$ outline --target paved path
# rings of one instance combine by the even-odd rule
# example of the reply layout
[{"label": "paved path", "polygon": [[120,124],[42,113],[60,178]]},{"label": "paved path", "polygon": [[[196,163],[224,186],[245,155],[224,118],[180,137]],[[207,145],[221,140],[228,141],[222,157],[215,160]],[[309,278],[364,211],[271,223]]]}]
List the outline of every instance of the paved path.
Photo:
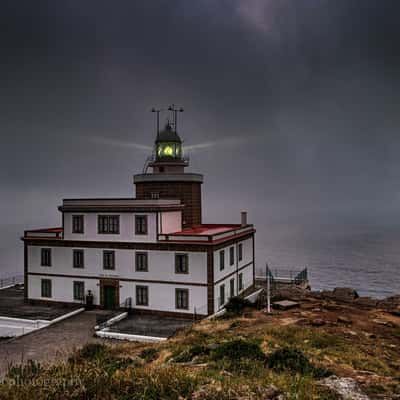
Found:
[{"label": "paved path", "polygon": [[88,342],[98,342],[103,340],[93,337],[96,321],[96,315],[99,311],[84,311],[84,312],[43,329],[31,333],[6,342],[0,342],[0,377],[4,377],[9,364],[18,364],[26,361],[30,359],[43,363],[66,359],[71,351],[83,345]]}]

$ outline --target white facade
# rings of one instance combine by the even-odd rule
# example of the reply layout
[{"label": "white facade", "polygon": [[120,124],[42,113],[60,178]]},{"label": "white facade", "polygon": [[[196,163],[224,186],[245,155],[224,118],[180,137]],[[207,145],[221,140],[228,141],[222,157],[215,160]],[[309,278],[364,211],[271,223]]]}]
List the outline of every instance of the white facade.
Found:
[{"label": "white facade", "polygon": [[[36,231],[26,231],[25,236],[25,265],[27,277],[27,297],[32,300],[53,301],[69,303],[83,303],[85,296],[78,300],[74,298],[74,281],[84,285],[84,294],[92,292],[94,305],[105,306],[105,289],[110,286],[115,290],[115,307],[129,304],[133,308],[152,311],[207,315],[218,311],[230,298],[230,280],[234,283],[234,296],[253,285],[254,255],[254,231],[252,226],[230,225],[205,225],[182,231],[182,214],[179,201],[157,201],[139,205],[133,200],[126,201],[118,199],[108,201],[72,200],[63,204],[63,227]],[[118,233],[99,233],[99,218],[106,216],[118,216],[119,226]],[[136,234],[136,216],[146,216],[146,234]],[[83,233],[73,233],[73,216],[83,216]],[[137,270],[136,253],[146,254],[146,271]],[[147,304],[141,305],[137,297],[137,287],[147,287]],[[187,272],[177,271],[177,256],[183,255],[187,261]],[[104,252],[113,252],[113,269],[105,268]],[[83,265],[78,268],[74,263],[74,253],[77,249],[83,256]],[[42,287],[43,280],[51,280],[51,296]],[[178,291],[183,291],[185,296],[184,307],[178,305]],[[43,266],[43,249],[48,249],[49,265]],[[221,285],[225,285],[225,302],[221,302],[220,295]],[[224,269],[220,264],[220,251],[224,251]],[[209,262],[214,263],[211,273]],[[223,242],[231,243],[224,247]]]}]

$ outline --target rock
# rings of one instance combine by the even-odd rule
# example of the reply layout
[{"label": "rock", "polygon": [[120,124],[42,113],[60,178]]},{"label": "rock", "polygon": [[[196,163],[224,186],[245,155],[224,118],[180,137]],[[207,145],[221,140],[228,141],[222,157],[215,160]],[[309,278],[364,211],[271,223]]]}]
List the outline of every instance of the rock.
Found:
[{"label": "rock", "polygon": [[369,397],[362,392],[357,383],[354,379],[350,378],[340,378],[334,375],[319,381],[319,385],[323,386],[328,388],[334,392],[344,400],[369,400]]},{"label": "rock", "polygon": [[323,303],[323,308],[329,311],[339,311],[343,309],[343,307],[334,303],[325,303],[324,305]]},{"label": "rock", "polygon": [[376,337],[377,336],[373,333],[369,332],[363,332],[366,337],[370,339],[375,339]]},{"label": "rock", "polygon": [[327,323],[324,320],[316,318],[316,319],[311,320],[310,323],[312,326],[319,327],[324,325]]},{"label": "rock", "polygon": [[277,388],[273,385],[271,385],[267,387],[259,387],[257,388],[256,393],[259,399],[271,400],[275,400],[278,399],[281,393],[278,388]]},{"label": "rock", "polygon": [[332,294],[334,298],[338,300],[347,302],[350,301],[354,301],[354,300],[359,298],[357,291],[352,288],[335,288]]},{"label": "rock", "polygon": [[273,308],[281,310],[290,310],[288,309],[299,307],[299,304],[300,303],[289,300],[281,300],[283,301],[279,301],[275,302],[272,304]]},{"label": "rock", "polygon": [[395,327],[395,324],[394,324],[390,321],[385,320],[385,319],[380,318],[376,318],[371,321],[379,325],[390,327]]},{"label": "rock", "polygon": [[337,322],[342,323],[348,325],[352,324],[352,320],[349,319],[345,317],[341,316],[340,315],[337,319]]},{"label": "rock", "polygon": [[377,306],[378,302],[378,300],[370,298],[371,297],[360,297],[355,300],[355,302],[356,304],[363,307],[374,308]]},{"label": "rock", "polygon": [[393,310],[400,306],[400,295],[395,295],[397,296],[392,296],[382,300],[378,302],[378,306],[386,309]]}]

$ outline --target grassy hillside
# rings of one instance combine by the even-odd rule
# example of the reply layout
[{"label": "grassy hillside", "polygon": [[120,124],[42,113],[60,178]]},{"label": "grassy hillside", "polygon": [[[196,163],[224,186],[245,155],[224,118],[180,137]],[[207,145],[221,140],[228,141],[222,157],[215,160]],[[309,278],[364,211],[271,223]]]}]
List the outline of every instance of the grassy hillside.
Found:
[{"label": "grassy hillside", "polygon": [[45,367],[32,363],[22,367],[15,367],[10,370],[7,381],[0,387],[0,399],[61,399],[198,399],[337,399],[341,398],[332,390],[319,385],[320,380],[333,374],[352,378],[371,399],[395,399],[400,390],[400,318],[377,309],[363,309],[354,305],[340,305],[333,301],[313,300],[304,301],[300,309],[279,312],[269,315],[262,311],[251,309],[238,315],[210,321],[203,321],[178,333],[174,338],[159,344],[126,343],[122,344],[91,344],[71,355],[67,362]]}]

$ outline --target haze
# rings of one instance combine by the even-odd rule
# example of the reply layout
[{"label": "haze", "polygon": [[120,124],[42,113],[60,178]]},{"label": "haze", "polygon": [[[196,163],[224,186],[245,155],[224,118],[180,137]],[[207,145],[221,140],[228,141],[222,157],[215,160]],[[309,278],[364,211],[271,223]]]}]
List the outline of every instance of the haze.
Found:
[{"label": "haze", "polygon": [[0,7],[2,60],[1,64],[0,117],[0,197],[1,232],[0,275],[22,270],[22,246],[19,238],[25,229],[60,225],[58,207],[63,197],[121,197],[133,195],[132,174],[140,172],[155,137],[155,120],[150,108],[174,103],[186,108],[179,121],[179,133],[190,150],[191,170],[204,173],[203,200],[204,222],[238,222],[243,208],[258,228],[258,251],[264,258],[263,235],[274,235],[271,226],[308,226],[313,223],[344,224],[348,221],[371,221],[384,224],[397,222],[400,208],[399,176],[400,34],[398,1],[342,0],[110,1],[28,1],[2,2]]}]

